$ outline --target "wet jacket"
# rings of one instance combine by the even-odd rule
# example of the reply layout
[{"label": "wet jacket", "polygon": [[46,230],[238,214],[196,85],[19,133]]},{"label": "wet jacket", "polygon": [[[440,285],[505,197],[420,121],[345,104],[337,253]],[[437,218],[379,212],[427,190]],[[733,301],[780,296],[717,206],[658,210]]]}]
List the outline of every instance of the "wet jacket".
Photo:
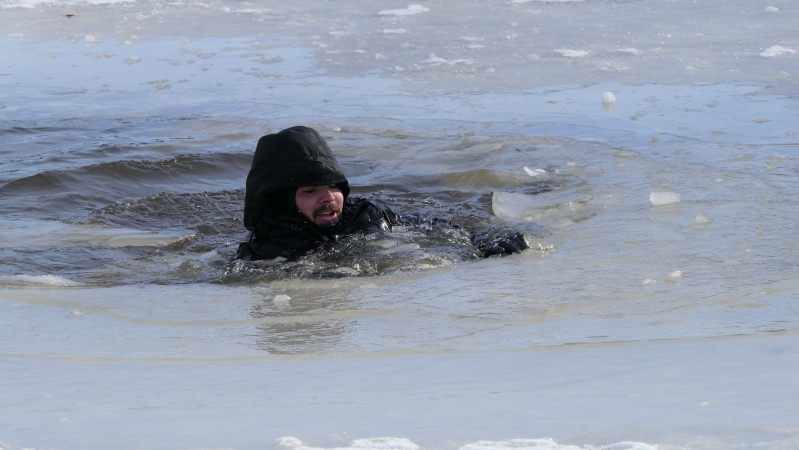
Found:
[{"label": "wet jacket", "polygon": [[399,217],[386,206],[360,198],[346,200],[340,219],[335,225],[328,227],[320,227],[303,218],[293,214],[286,214],[278,211],[262,220],[259,233],[250,233],[248,240],[240,244],[237,258],[248,260],[271,259],[277,257],[290,258],[300,256],[326,243],[334,243],[342,237],[357,233],[366,233],[383,230],[389,230],[399,222]]}]

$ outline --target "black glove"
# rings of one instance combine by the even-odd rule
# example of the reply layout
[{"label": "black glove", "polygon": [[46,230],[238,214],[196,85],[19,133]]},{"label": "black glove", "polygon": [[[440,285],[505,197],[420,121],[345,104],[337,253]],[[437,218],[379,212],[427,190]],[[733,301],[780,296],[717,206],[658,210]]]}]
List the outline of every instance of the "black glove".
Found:
[{"label": "black glove", "polygon": [[486,257],[501,254],[511,254],[520,252],[528,247],[522,234],[518,232],[503,231],[495,233],[480,233],[473,238],[473,243]]}]

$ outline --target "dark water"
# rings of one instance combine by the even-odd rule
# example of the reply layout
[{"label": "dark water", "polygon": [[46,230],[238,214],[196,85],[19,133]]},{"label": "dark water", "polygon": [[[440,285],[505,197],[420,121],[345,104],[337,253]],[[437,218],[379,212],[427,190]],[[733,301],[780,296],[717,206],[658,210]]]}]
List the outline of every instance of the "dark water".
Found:
[{"label": "dark water", "polygon": [[[103,286],[132,283],[243,282],[283,278],[367,275],[431,269],[480,258],[467,233],[504,226],[491,213],[491,193],[497,189],[537,194],[558,189],[558,182],[534,180],[496,170],[510,160],[521,161],[531,146],[502,146],[503,138],[475,138],[469,135],[446,139],[381,132],[324,132],[353,185],[352,195],[366,197],[390,207],[412,222],[390,234],[352,237],[299,260],[281,263],[230,263],[245,232],[242,223],[244,183],[258,134],[214,135],[214,126],[221,128],[217,119],[183,117],[128,120],[62,121],[45,125],[38,123],[11,126],[2,130],[7,157],[0,173],[0,206],[5,220],[14,222],[13,229],[26,228],[26,222],[59,224],[59,231],[44,245],[14,245],[0,249],[0,274],[19,275],[57,274],[77,282]],[[170,238],[157,245],[110,245],[68,237],[74,228],[84,235],[99,227],[106,234],[138,232],[153,235],[168,233]],[[547,234],[546,228],[529,223],[517,230],[540,235]],[[426,160],[428,164],[408,164],[407,159]],[[444,219],[448,225],[437,225],[428,219]],[[44,236],[25,237],[35,242]]]}]

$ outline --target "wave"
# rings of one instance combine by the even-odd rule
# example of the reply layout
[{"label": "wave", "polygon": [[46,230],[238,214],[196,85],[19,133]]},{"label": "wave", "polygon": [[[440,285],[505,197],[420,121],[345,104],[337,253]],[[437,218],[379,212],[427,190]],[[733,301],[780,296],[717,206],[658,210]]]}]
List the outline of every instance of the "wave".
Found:
[{"label": "wave", "polygon": [[7,213],[24,212],[28,215],[35,212],[41,217],[56,217],[73,210],[89,210],[108,205],[109,201],[137,198],[161,191],[180,192],[202,191],[215,187],[224,188],[243,185],[252,155],[241,153],[209,153],[182,155],[164,160],[149,161],[145,160],[126,160],[95,164],[71,169],[46,171],[10,181],[0,186],[0,204]]}]

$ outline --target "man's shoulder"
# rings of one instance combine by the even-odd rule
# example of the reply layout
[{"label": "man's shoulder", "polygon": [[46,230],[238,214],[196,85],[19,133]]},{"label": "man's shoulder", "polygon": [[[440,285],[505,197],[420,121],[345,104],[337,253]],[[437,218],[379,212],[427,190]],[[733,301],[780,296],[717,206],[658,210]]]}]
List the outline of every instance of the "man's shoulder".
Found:
[{"label": "man's shoulder", "polygon": [[355,198],[348,198],[344,206],[342,214],[342,226],[345,234],[357,232],[367,228],[374,227],[382,229],[389,229],[400,222],[400,216],[386,206],[371,200],[364,198],[357,197]]}]

